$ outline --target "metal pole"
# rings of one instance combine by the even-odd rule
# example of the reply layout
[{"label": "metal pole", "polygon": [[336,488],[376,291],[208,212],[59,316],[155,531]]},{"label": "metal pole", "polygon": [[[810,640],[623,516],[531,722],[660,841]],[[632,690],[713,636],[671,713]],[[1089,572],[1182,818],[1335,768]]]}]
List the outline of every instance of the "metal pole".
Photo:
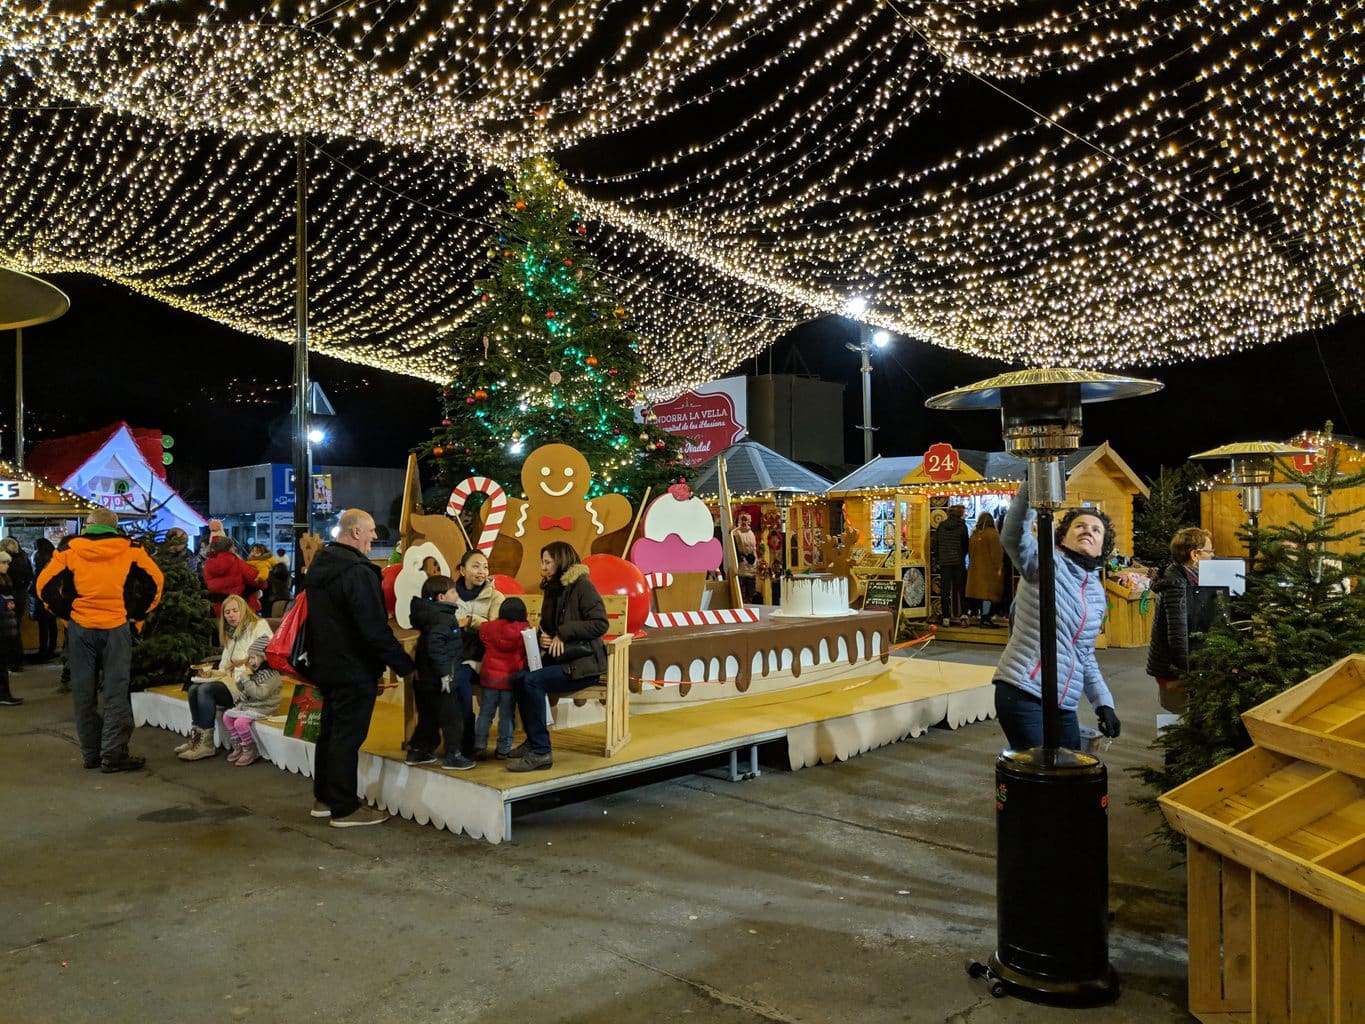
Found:
[{"label": "metal pole", "polygon": [[23,430],[24,416],[23,355],[23,328],[16,328],[15,365],[16,408],[14,465],[22,471],[24,465],[24,435]]},{"label": "metal pole", "polygon": [[1061,747],[1060,722],[1057,694],[1057,678],[1055,576],[1053,537],[1053,508],[1044,506],[1037,512],[1037,534],[1039,558],[1039,584],[1040,678],[1043,713],[1043,742],[1045,760],[1050,763],[1054,760],[1056,750]]},{"label": "metal pole", "polygon": [[870,378],[872,370],[870,362],[870,327],[864,323],[859,326],[859,349],[861,360],[861,373],[863,416],[863,451],[864,465],[871,463],[873,456],[873,445],[871,409],[871,393]]},{"label": "metal pole", "polygon": [[295,498],[293,523],[296,549],[296,572],[303,567],[302,537],[311,531],[311,446],[308,436],[307,397],[309,383],[307,322],[308,308],[307,277],[307,195],[306,139],[301,132],[296,138],[296,286],[295,290],[296,332],[293,385],[294,391],[294,430],[293,459]]}]

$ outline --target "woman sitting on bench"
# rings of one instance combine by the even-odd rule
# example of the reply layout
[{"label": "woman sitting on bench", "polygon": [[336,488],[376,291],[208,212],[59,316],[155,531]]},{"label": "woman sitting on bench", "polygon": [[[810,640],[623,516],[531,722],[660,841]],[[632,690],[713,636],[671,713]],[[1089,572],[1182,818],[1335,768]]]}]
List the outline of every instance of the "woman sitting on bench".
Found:
[{"label": "woman sitting on bench", "polygon": [[608,667],[603,639],[609,626],[604,604],[576,550],[565,542],[555,541],[540,550],[543,600],[538,633],[544,668],[530,672],[513,686],[527,738],[526,742],[512,750],[508,771],[521,772],[549,769],[552,765],[551,743],[546,720],[546,694],[570,693],[597,683]]}]

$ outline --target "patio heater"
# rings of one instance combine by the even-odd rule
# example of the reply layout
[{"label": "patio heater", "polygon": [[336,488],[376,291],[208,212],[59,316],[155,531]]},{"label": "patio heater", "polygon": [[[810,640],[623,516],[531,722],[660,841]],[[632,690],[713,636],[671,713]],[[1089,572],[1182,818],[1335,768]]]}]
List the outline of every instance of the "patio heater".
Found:
[{"label": "patio heater", "polygon": [[1305,454],[1305,449],[1270,441],[1250,441],[1229,444],[1190,456],[1192,460],[1230,459],[1229,476],[1233,485],[1240,489],[1240,500],[1251,527],[1248,543],[1248,570],[1254,565],[1256,557],[1256,533],[1262,508],[1262,490],[1272,481],[1275,459]]},{"label": "patio heater", "polygon": [[1000,409],[1005,449],[1026,461],[1030,503],[1036,511],[1039,544],[1040,676],[1044,720],[1043,747],[1024,751],[1004,750],[996,762],[997,852],[997,947],[987,963],[968,966],[972,976],[989,975],[994,995],[1014,994],[1049,1002],[1092,1004],[1116,999],[1120,985],[1107,953],[1107,771],[1099,757],[1061,747],[1057,687],[1053,514],[1066,500],[1062,458],[1080,447],[1083,404],[1144,395],[1163,387],[1160,382],[1077,370],[1048,368],[1012,372],[932,397],[926,407],[949,410]]}]

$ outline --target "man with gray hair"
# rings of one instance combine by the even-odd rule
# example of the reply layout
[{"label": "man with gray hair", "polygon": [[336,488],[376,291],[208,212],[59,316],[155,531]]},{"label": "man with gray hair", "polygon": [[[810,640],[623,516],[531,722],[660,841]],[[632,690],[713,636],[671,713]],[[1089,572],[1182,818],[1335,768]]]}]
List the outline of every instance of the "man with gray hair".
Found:
[{"label": "man with gray hair", "polygon": [[[129,695],[132,625],[141,622],[160,600],[164,574],[144,549],[119,531],[115,514],[104,508],[90,513],[85,530],[63,550],[57,549],[37,580],[38,596],[56,617],[68,620],[68,655],[77,734],[85,768],[99,768],[106,773],[136,770],[144,766],[146,758],[130,755],[128,745],[134,726]],[[98,701],[97,684],[102,671],[104,699],[102,716]]]},{"label": "man with gray hair", "polygon": [[315,748],[313,817],[330,818],[330,826],[339,828],[381,824],[389,817],[384,811],[361,804],[358,791],[358,755],[367,733],[378,692],[378,679],[386,663],[402,676],[412,673],[416,668],[389,627],[379,569],[367,558],[376,533],[373,517],[362,509],[349,509],[341,513],[336,539],[318,553],[305,573],[307,652],[310,678],[323,694],[321,726]]}]

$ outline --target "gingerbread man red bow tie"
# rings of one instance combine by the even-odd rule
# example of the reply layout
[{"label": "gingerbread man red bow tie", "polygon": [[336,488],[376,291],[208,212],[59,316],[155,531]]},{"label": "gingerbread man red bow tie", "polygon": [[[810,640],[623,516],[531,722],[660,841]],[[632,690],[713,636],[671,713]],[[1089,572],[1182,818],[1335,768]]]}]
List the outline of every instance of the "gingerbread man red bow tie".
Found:
[{"label": "gingerbread man red bow tie", "polygon": [[539,529],[544,530],[559,528],[569,532],[573,527],[573,518],[570,516],[559,518],[543,515],[539,519]]}]

